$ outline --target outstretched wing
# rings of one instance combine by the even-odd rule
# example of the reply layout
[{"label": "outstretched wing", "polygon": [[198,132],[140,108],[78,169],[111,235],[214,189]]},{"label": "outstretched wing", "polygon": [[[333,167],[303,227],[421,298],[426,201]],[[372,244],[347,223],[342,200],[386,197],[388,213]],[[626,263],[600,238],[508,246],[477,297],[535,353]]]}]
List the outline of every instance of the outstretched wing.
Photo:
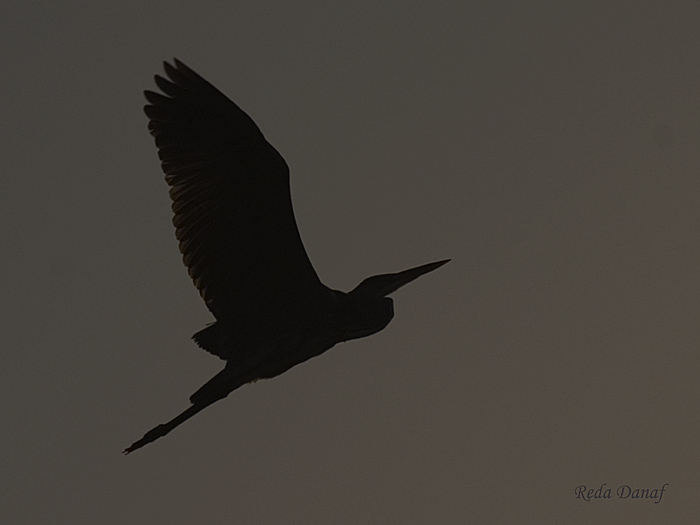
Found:
[{"label": "outstretched wing", "polygon": [[227,97],[191,69],[176,59],[173,66],[166,62],[164,66],[168,79],[155,75],[155,82],[165,95],[149,91],[144,92],[149,103],[144,109],[150,120],[149,129],[155,140],[172,199],[177,239],[190,275],[209,309],[219,321],[225,320],[229,327],[244,329],[267,329],[321,311],[332,296],[332,292],[321,283],[304,249],[294,217],[289,186],[289,169],[283,158],[266,140],[252,119]]}]

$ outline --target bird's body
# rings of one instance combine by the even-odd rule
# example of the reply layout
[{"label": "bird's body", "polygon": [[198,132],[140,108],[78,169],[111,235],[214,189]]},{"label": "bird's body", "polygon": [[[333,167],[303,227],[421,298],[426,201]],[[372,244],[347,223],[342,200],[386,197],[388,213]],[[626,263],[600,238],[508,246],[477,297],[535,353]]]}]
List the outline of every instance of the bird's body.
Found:
[{"label": "bird's body", "polygon": [[274,377],[342,342],[370,335],[383,329],[393,317],[393,302],[387,295],[416,278],[448,262],[444,260],[392,274],[378,275],[365,280],[349,294],[331,289],[321,283],[305,251],[294,218],[289,187],[289,170],[283,158],[266,140],[253,121],[241,109],[191,69],[175,59],[175,67],[164,63],[169,80],[156,76],[156,83],[167,96],[147,91],[149,128],[154,136],[173,202],[174,224],[181,251],[189,273],[216,321],[192,337],[200,347],[226,361],[225,368],[190,397],[192,406],[166,424],[157,426],[124,451],[130,453],[162,436],[192,416],[244,384],[259,379]]}]

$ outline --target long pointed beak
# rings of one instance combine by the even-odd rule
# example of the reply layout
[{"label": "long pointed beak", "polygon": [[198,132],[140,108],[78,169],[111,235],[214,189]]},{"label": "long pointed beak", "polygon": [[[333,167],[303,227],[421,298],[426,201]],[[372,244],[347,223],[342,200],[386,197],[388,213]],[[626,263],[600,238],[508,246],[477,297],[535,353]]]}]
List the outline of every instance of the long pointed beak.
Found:
[{"label": "long pointed beak", "polygon": [[452,259],[447,259],[441,261],[430,263],[402,271],[397,273],[377,275],[364,280],[352,293],[359,292],[364,295],[364,293],[368,293],[376,297],[383,297],[392,293],[421,276],[438,268],[449,262]]}]

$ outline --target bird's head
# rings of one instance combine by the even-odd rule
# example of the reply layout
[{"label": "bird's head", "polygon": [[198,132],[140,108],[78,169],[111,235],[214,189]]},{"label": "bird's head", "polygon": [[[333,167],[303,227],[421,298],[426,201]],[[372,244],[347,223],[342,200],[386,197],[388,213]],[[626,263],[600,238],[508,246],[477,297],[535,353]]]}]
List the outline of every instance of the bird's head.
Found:
[{"label": "bird's head", "polygon": [[393,317],[393,300],[387,296],[403,286],[423,275],[436,269],[450,261],[449,259],[423,265],[396,273],[372,276],[364,280],[354,289],[346,295],[346,306],[343,318],[344,340],[354,339],[367,336],[380,331],[387,326]]}]

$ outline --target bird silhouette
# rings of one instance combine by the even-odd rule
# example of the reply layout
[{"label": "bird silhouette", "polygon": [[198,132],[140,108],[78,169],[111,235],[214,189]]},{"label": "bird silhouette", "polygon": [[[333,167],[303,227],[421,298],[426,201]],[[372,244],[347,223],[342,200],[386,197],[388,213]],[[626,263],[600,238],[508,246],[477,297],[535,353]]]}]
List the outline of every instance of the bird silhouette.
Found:
[{"label": "bird silhouette", "polygon": [[126,455],[163,436],[194,415],[246,383],[278,375],[344,341],[369,336],[385,328],[393,316],[393,302],[387,295],[422,275],[448,263],[449,258],[396,273],[368,277],[349,293],[331,289],[320,282],[302,243],[293,212],[287,164],[249,116],[211,84],[176,58],[173,65],[163,62],[168,79],[155,75],[155,82],[163,93],[144,91],[148,104],[144,108],[170,190],[176,235],[189,274],[216,321],[194,335],[193,340],[206,351],[226,361],[225,368],[190,396],[191,406],[167,423],[158,425],[125,450]]}]

